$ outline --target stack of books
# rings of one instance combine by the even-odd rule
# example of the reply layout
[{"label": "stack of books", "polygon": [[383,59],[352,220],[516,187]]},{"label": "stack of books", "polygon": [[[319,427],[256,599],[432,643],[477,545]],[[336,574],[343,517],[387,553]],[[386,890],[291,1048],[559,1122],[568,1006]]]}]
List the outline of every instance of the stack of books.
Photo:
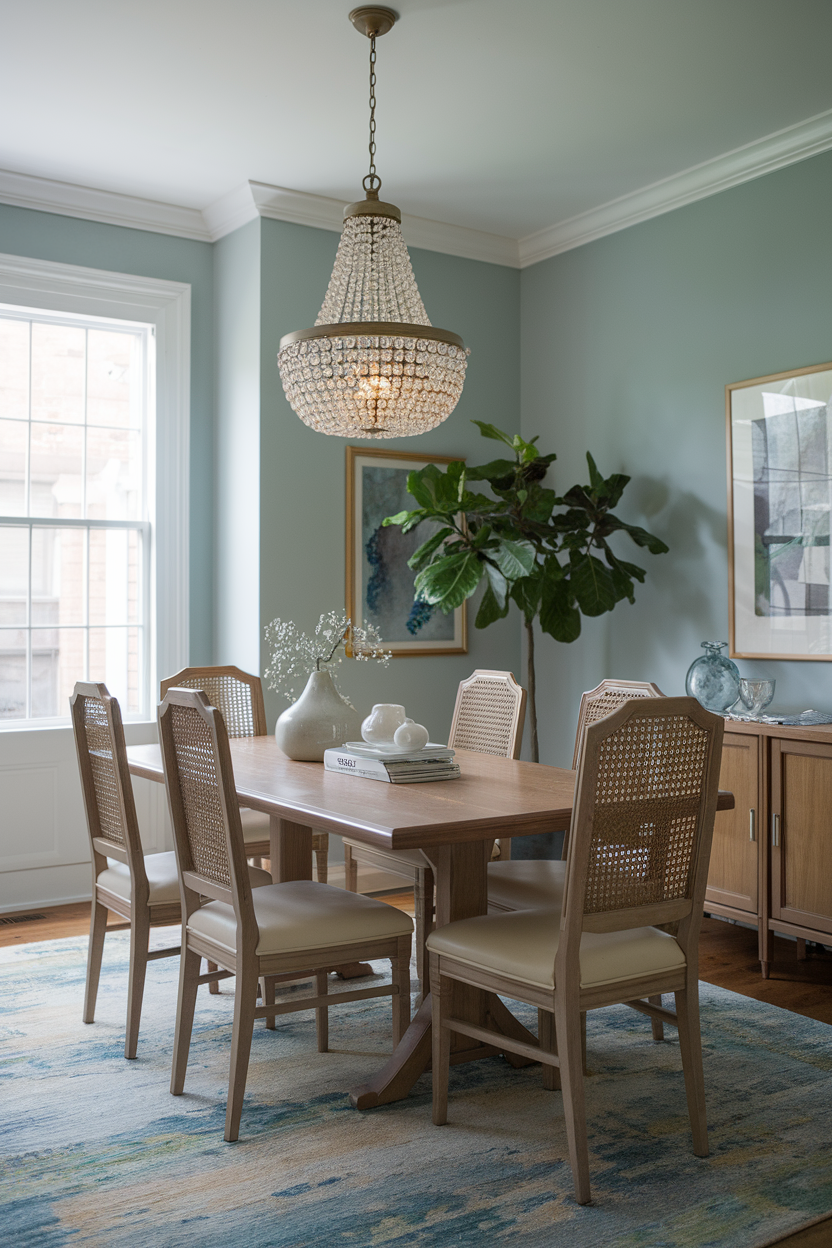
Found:
[{"label": "stack of books", "polygon": [[326,770],[390,783],[423,783],[457,778],[460,774],[459,765],[453,762],[454,750],[444,746],[428,743],[421,751],[409,752],[400,750],[393,746],[372,746],[363,742],[349,742],[341,747],[327,749],[324,754],[324,765]]}]

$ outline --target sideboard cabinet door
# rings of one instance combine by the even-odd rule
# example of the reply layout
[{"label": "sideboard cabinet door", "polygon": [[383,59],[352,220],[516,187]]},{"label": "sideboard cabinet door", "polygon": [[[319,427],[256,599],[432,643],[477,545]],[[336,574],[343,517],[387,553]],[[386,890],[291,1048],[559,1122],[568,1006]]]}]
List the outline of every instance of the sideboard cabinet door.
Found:
[{"label": "sideboard cabinet door", "polygon": [[799,928],[813,929],[817,933],[832,933],[832,745],[773,738],[771,745],[771,817],[768,832],[771,848],[771,916],[780,929],[800,936]]},{"label": "sideboard cabinet door", "polygon": [[747,915],[756,921],[758,910],[758,855],[759,837],[763,835],[761,802],[760,759],[763,742],[758,735],[726,731],[724,736],[719,788],[733,792],[735,800],[734,809],[716,813],[706,901],[715,913],[724,913],[731,917]]}]

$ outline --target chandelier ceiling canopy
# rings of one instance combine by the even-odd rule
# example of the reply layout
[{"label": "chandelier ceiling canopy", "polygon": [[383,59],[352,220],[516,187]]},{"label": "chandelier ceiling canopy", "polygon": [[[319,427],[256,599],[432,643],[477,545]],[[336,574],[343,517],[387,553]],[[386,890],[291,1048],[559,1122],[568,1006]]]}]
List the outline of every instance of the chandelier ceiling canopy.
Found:
[{"label": "chandelier ceiling canopy", "polygon": [[370,39],[370,166],[363,182],[366,198],[345,207],[343,231],[326,295],[314,327],[285,335],[280,342],[278,365],[286,397],[297,415],[312,429],[328,434],[377,439],[418,435],[433,428],[450,416],[461,394],[469,353],[459,335],[431,326],[418,290],[401,229],[401,215],[397,206],[379,200],[381,181],[375,169],[375,39],[390,30],[398,17],[391,9],[367,5],[350,12],[351,23]]}]

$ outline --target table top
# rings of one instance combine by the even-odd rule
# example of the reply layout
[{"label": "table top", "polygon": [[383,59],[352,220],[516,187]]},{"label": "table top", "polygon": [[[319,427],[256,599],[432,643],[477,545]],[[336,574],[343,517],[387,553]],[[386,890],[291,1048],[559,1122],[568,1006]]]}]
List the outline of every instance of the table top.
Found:
[{"label": "table top", "polygon": [[[340,833],[355,833],[364,842],[388,849],[403,849],[568,830],[571,818],[575,775],[574,771],[463,750],[455,751],[462,774],[458,779],[421,784],[397,785],[326,771],[321,763],[291,761],[280,751],[271,735],[230,740],[236,788],[242,804],[299,824]],[[157,744],[127,748],[130,772],[155,781],[162,779],[161,755]],[[719,809],[733,808],[733,795],[720,792]]]}]

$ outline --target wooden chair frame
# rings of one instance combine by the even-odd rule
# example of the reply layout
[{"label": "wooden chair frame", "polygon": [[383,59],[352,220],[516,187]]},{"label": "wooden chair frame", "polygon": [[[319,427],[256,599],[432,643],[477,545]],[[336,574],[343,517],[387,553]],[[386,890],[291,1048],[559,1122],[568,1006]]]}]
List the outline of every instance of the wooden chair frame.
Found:
[{"label": "wooden chair frame", "polygon": [[[143,994],[148,961],[180,954],[180,945],[148,952],[150,927],[179,924],[181,916],[179,901],[150,906],[149,888],[126,752],[120,705],[102,683],[77,682],[70,701],[71,715],[92,856],[92,905],[83,1022],[93,1023],[105,937],[108,932],[130,930],[129,979],[125,1047],[125,1058],[136,1059]],[[89,700],[98,705],[106,729],[112,764],[109,818],[101,814],[85,714]],[[130,873],[131,896],[129,901],[99,885],[98,878],[107,867],[107,858],[126,864]],[[122,916],[125,921],[107,926],[108,910]],[[114,813],[119,827],[111,826]]]},{"label": "wooden chair frame", "polygon": [[[690,698],[648,699],[630,702],[586,730],[571,829],[565,904],[560,920],[560,938],[554,968],[555,991],[531,988],[506,975],[472,967],[441,953],[429,952],[433,1011],[433,1085],[434,1123],[441,1124],[447,1120],[448,1078],[451,1031],[459,1033],[492,1045],[499,1035],[499,1044],[560,1072],[571,1167],[578,1204],[590,1201],[589,1164],[583,1084],[582,1015],[589,1010],[622,1003],[678,1028],[686,1091],[695,1155],[708,1156],[708,1148],[698,1000],[698,945],[716,807],[724,723]],[[698,799],[686,799],[688,816],[692,813],[691,803],[695,800],[696,824],[689,858],[685,896],[615,910],[593,911],[586,898],[596,816],[595,798],[601,749],[605,741],[634,720],[671,718],[683,716],[708,734]],[[675,938],[685,956],[685,967],[608,984],[581,988],[579,958],[583,932],[614,932],[672,922],[679,924]],[[457,981],[522,1001],[539,1008],[539,1044],[522,1043],[449,1015],[449,981]],[[651,1004],[649,998],[664,992],[675,992],[676,1013]],[[544,1086],[555,1087],[558,1078],[549,1076]]]},{"label": "wooden chair frame", "polygon": [[[176,687],[194,689],[203,688],[211,704],[217,707],[224,716],[228,733],[231,738],[248,735],[263,736],[268,732],[261,678],[232,665],[189,667],[161,681],[159,698],[163,700],[169,688]],[[226,712],[222,698],[216,696],[219,690],[211,688],[211,683],[224,679],[238,682],[249,689],[253,732],[235,731],[234,717]],[[313,832],[313,851],[315,855],[317,880],[322,883],[327,883],[329,838],[327,832]],[[259,842],[247,841],[247,856],[261,866],[262,860],[270,858],[270,840],[267,838]]]},{"label": "wooden chair frame", "polygon": [[[423,865],[418,865],[396,852],[363,845],[344,838],[345,881],[348,891],[358,892],[358,864],[363,863],[403,877],[413,882],[417,972],[424,998],[427,988],[425,942],[433,927],[434,913],[434,873],[426,859]],[[476,669],[471,676],[459,683],[448,743],[449,747],[479,749],[484,743],[481,737],[477,738],[477,725],[471,708],[466,705],[469,693],[479,688],[498,687],[508,692],[513,702],[505,740],[507,749],[500,756],[518,759],[521,750],[527,695],[509,670]],[[493,748],[481,752],[497,753]]]},{"label": "wooden chair frame", "polygon": [[[410,935],[354,941],[316,950],[265,955],[256,953],[259,937],[246,861],[246,853],[226,729],[221,713],[210,704],[204,692],[171,687],[158,710],[159,731],[168,800],[174,832],[182,902],[183,940],[171,1085],[173,1096],[183,1092],[198,985],[233,975],[237,977],[225,1135],[226,1142],[238,1138],[254,1020],[262,1017],[272,1022],[278,1014],[315,1009],[319,1052],[328,1050],[328,1008],[339,1003],[383,996],[392,997],[394,1048],[410,1023]],[[181,784],[180,764],[171,713],[172,707],[187,707],[205,723],[211,736],[214,774],[220,800],[231,888],[197,871],[194,863]],[[389,958],[393,967],[391,985],[327,994],[327,973],[332,966],[349,960]],[[207,899],[233,905],[237,924],[236,947],[233,953],[204,936],[188,929],[189,920]],[[293,982],[314,977],[316,993],[303,999],[274,1004],[274,982]],[[259,1008],[256,1001],[260,978],[266,978],[267,998]],[[221,969],[200,975],[201,956]]]}]

